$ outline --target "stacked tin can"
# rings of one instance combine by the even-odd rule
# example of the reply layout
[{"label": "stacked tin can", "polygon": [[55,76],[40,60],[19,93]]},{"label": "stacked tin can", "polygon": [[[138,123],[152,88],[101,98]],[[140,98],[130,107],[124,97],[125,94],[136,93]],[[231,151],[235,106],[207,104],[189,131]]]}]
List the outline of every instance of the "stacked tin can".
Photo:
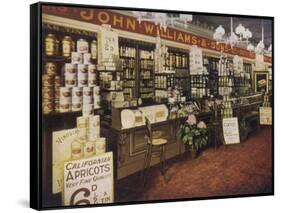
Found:
[{"label": "stacked tin can", "polygon": [[90,157],[96,154],[101,154],[106,152],[106,139],[100,137],[100,116],[98,115],[91,115],[89,116],[85,116],[77,117],[77,128],[78,136],[71,146],[71,153],[72,159],[78,159],[84,157]]},{"label": "stacked tin can", "polygon": [[[62,112],[73,111],[82,111],[84,116],[88,116],[92,114],[94,109],[100,108],[100,95],[99,89],[96,85],[97,80],[96,71],[96,66],[92,62],[93,59],[96,59],[96,43],[92,41],[91,49],[93,49],[89,54],[89,45],[87,41],[83,39],[79,39],[77,42],[77,52],[71,52],[71,63],[66,63],[64,75],[65,79],[65,88],[61,89],[65,92],[66,88],[71,89],[71,99],[67,98],[62,95],[59,97],[63,98],[59,101],[62,103],[60,111]],[[94,96],[94,87],[96,91]],[[95,53],[94,57],[91,53]],[[69,105],[71,107],[66,107]],[[93,99],[96,98],[96,101]],[[71,101],[70,103],[67,101]]]},{"label": "stacked tin can", "polygon": [[56,95],[56,90],[61,86],[57,84],[56,81],[59,76],[55,75],[57,74],[57,66],[56,64],[51,62],[47,62],[44,67],[44,73],[42,76],[42,99],[43,113],[46,114],[53,112],[56,108],[56,104],[58,100],[58,98]]}]

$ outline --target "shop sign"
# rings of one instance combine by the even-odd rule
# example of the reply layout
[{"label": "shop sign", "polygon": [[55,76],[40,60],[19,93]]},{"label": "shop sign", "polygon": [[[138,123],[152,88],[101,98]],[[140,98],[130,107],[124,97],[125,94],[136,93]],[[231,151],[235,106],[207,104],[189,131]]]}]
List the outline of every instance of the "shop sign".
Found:
[{"label": "shop sign", "polygon": [[238,118],[236,117],[232,117],[234,118],[224,118],[222,122],[223,124],[223,133],[225,144],[235,144],[240,143],[240,137],[239,133]]},{"label": "shop sign", "polygon": [[198,46],[192,46],[191,50],[190,51],[190,70],[191,74],[202,74],[203,70],[203,56],[202,49],[197,47]]},{"label": "shop sign", "polygon": [[264,71],[265,69],[264,59],[264,55],[260,54],[256,54],[255,63],[255,70],[258,71]]},{"label": "shop sign", "polygon": [[74,129],[70,129],[59,131],[57,131],[53,132],[52,139],[52,193],[56,194],[62,192],[63,184],[63,163],[71,159],[71,143],[77,138],[78,132],[76,128]]},{"label": "shop sign", "polygon": [[261,107],[259,108],[260,116],[260,124],[263,125],[272,125],[272,108],[270,107]]},{"label": "shop sign", "polygon": [[[168,27],[165,31],[157,25],[152,22],[146,21],[138,22],[138,20],[134,17],[122,14],[111,10],[105,9],[83,8],[70,7],[58,6],[46,6],[44,5],[42,9],[43,13],[73,19],[98,25],[102,25],[105,24],[109,25],[113,28],[135,33],[137,33],[149,36],[157,37],[158,33],[162,39],[173,41],[189,45],[195,45],[201,48],[217,51],[248,58],[255,59],[255,53],[247,50],[236,47],[232,47],[229,45],[218,43],[214,40],[200,36],[187,32]],[[271,57],[266,57],[266,62],[271,62]]]},{"label": "shop sign", "polygon": [[233,65],[235,74],[239,75],[240,77],[240,73],[243,73],[243,59],[240,57],[236,55],[233,57]]},{"label": "shop sign", "polygon": [[119,55],[119,53],[118,48],[119,50],[118,43],[118,34],[107,27],[101,27],[100,31],[99,29],[98,42],[99,42],[98,44],[99,52],[98,50],[99,56],[99,60],[100,58],[103,62],[104,61],[111,58],[115,55]]},{"label": "shop sign", "polygon": [[103,154],[81,160],[75,160],[64,163],[63,172],[64,170],[63,197],[63,205],[87,205],[91,204],[114,203],[114,195],[113,172],[113,156],[112,152],[108,152]]}]

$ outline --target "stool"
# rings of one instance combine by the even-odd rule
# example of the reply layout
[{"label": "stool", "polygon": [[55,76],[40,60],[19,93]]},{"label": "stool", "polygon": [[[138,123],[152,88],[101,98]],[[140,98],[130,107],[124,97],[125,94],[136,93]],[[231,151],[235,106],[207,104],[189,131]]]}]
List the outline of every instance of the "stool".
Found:
[{"label": "stool", "polygon": [[151,125],[149,119],[145,117],[147,131],[147,135],[145,137],[147,141],[147,146],[145,156],[143,174],[143,183],[145,187],[146,175],[147,173],[150,168],[151,158],[154,157],[160,157],[160,169],[166,183],[167,183],[166,175],[165,160],[165,145],[169,142],[164,138],[153,138],[153,133],[151,127]]}]

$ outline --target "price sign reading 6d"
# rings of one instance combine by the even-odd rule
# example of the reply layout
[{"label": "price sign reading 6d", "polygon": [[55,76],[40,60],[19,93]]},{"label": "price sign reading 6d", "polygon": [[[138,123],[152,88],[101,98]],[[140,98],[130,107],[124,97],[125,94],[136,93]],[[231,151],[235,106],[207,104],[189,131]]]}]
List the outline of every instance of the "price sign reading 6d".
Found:
[{"label": "price sign reading 6d", "polygon": [[112,151],[104,154],[80,160],[70,161],[64,163],[64,180],[63,201],[63,205],[72,205],[84,205],[102,203],[110,203],[114,202],[113,169],[113,158]]}]

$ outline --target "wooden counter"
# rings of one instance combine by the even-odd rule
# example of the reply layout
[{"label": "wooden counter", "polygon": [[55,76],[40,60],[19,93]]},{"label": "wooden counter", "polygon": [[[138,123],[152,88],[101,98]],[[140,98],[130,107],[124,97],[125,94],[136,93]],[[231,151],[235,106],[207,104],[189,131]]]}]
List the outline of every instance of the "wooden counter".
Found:
[{"label": "wooden counter", "polygon": [[[115,168],[117,168],[116,176],[118,180],[128,176],[139,171],[143,170],[144,164],[144,160],[147,140],[146,142],[145,137],[147,133],[146,127],[142,126],[126,129],[117,129],[112,127],[108,125],[102,125],[102,134],[107,136],[108,148],[113,150],[115,162]],[[176,134],[181,123],[186,122],[187,116],[182,118],[174,119],[168,119],[168,120],[152,124],[152,131],[162,131],[162,137],[167,139],[168,143],[166,146],[165,155],[166,159],[174,157],[184,152],[185,148],[182,143],[178,142]],[[210,118],[210,113],[202,113],[197,116],[197,120],[203,120],[208,123]],[[158,164],[160,159],[156,158],[152,158],[151,165]]]}]

